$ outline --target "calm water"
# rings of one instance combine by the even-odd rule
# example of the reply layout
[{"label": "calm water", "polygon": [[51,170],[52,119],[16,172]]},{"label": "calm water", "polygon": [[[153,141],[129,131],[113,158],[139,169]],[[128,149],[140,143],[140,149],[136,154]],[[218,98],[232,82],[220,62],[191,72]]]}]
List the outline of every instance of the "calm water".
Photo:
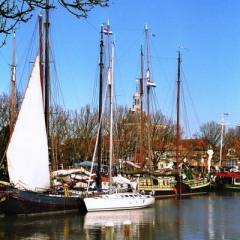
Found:
[{"label": "calm water", "polygon": [[31,216],[18,216],[0,217],[0,239],[65,239],[79,239],[94,240],[105,239],[105,224],[111,221],[114,225],[114,232],[116,240],[124,239],[123,234],[124,229],[123,222],[130,219],[132,230],[132,239],[152,240],[159,239],[215,239],[240,239],[240,193],[231,193],[223,195],[221,194],[212,193],[208,195],[196,196],[178,199],[166,199],[156,200],[154,206],[150,208],[139,210],[90,213],[82,212],[59,214]]}]

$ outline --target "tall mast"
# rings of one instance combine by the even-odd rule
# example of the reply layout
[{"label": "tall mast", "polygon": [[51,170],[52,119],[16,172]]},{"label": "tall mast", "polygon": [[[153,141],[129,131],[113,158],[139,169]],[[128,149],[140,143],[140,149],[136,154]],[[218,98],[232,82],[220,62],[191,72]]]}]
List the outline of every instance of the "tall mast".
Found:
[{"label": "tall mast", "polygon": [[[147,86],[147,123],[148,141],[148,164],[150,167],[152,158],[151,149],[151,137],[150,128],[151,130],[150,124],[151,126],[150,117],[150,86]],[[145,34],[146,32],[146,39],[147,57],[147,64],[146,77],[148,81],[150,78],[150,50],[148,34],[148,28],[146,23]]]},{"label": "tall mast", "polygon": [[[47,7],[45,11],[46,15],[45,24],[45,119],[46,129],[48,141],[48,145],[49,147],[51,146],[50,142],[49,123],[49,112],[50,94],[50,75],[49,56],[49,25],[50,27],[49,18],[49,11],[48,7],[49,3],[49,0],[46,0],[46,3]],[[53,158],[50,159],[52,168],[54,167]]]},{"label": "tall mast", "polygon": [[178,56],[178,71],[177,78],[178,76],[177,83],[177,126],[176,129],[177,127],[176,135],[177,133],[176,138],[176,160],[177,168],[179,165],[179,149],[180,133],[180,70],[181,58],[180,53],[180,49],[179,47]]},{"label": "tall mast", "polygon": [[101,166],[102,146],[101,128],[102,104],[102,93],[103,75],[103,71],[104,67],[103,60],[103,49],[104,45],[103,36],[103,25],[101,25],[100,42],[100,55],[99,72],[100,70],[99,79],[99,122],[100,126],[99,129],[98,146],[98,165],[98,169],[97,186],[100,187],[101,185],[101,173],[100,175],[101,170]]},{"label": "tall mast", "polygon": [[44,80],[43,79],[43,38],[42,23],[42,15],[39,15],[39,61],[40,75],[40,79],[42,90],[42,95],[43,93],[43,88],[44,90],[43,84]]},{"label": "tall mast", "polygon": [[114,54],[114,43],[112,43],[112,52],[111,57],[112,55],[110,62],[108,72],[108,82],[110,98],[110,139],[109,156],[109,163],[110,161],[109,168],[109,177],[110,187],[111,189],[112,177],[112,173],[113,155],[113,72]]},{"label": "tall mast", "polygon": [[140,87],[140,94],[141,110],[140,115],[141,113],[140,120],[140,130],[141,128],[140,135],[140,163],[142,168],[144,164],[144,121],[143,104],[143,81],[144,71],[143,56],[142,45],[141,47],[141,70]]},{"label": "tall mast", "polygon": [[11,74],[11,95],[10,112],[10,122],[9,130],[10,132],[9,137],[10,139],[13,131],[13,126],[14,112],[15,94],[15,89],[16,71],[15,58],[16,44],[15,31],[14,33],[13,41],[12,52],[12,57]]}]

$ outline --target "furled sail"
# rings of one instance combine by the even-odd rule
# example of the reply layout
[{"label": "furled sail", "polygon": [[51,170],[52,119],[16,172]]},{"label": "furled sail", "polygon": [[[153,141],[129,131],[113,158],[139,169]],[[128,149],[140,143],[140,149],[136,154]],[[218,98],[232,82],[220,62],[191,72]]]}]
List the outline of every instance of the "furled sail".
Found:
[{"label": "furled sail", "polygon": [[48,155],[48,149],[46,129],[45,125],[43,99],[40,81],[39,64],[39,59],[37,55],[29,81],[22,104],[15,126],[7,151],[7,158],[10,181],[16,187],[21,189],[24,188],[28,190],[37,191],[37,188],[41,188],[48,189],[50,186],[50,179]]}]

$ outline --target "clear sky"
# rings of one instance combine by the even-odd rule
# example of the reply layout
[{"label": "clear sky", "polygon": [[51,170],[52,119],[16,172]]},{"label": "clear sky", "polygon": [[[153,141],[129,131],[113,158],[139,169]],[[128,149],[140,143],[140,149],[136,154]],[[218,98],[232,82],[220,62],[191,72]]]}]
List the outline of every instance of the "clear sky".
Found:
[{"label": "clear sky", "polygon": [[[145,45],[144,26],[148,24],[149,34],[154,33],[155,37],[150,37],[151,65],[152,80],[158,85],[154,90],[160,108],[165,115],[172,116],[172,108],[171,104],[174,86],[177,78],[177,52],[180,45],[188,49],[181,49],[182,59],[182,67],[185,77],[181,79],[184,92],[186,108],[191,135],[198,130],[201,124],[211,121],[220,122],[223,113],[228,113],[226,120],[230,123],[229,127],[235,127],[240,121],[240,6],[239,0],[160,0],[110,0],[110,8],[97,7],[90,12],[87,19],[77,19],[61,7],[50,12],[52,47],[54,52],[58,75],[65,104],[67,109],[76,109],[94,102],[98,74],[100,26],[109,20],[116,41],[115,54],[115,92],[118,104],[128,105],[129,109],[132,105],[132,97],[136,88],[136,78],[140,77],[140,47]],[[29,49],[28,45],[32,36],[32,30],[39,12],[36,12],[32,20],[25,24],[20,24],[16,30],[17,40],[17,62],[19,74],[17,76],[18,85],[24,89],[27,79],[23,78],[20,70],[23,66],[24,56]],[[7,92],[9,87],[10,73],[12,36],[8,36],[7,44],[0,49],[0,92]],[[33,57],[29,57],[27,61],[33,61]]]}]

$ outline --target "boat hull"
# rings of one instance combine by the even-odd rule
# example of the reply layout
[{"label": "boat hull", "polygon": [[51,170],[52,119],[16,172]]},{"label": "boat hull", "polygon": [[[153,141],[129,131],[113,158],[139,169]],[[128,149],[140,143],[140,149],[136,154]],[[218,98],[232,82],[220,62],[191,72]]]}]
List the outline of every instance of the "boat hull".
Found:
[{"label": "boat hull", "polygon": [[216,183],[215,186],[214,185],[216,191],[224,191],[228,192],[226,191],[233,192],[240,192],[240,186],[236,186],[231,184],[226,184]]},{"label": "boat hull", "polygon": [[215,173],[215,176],[213,181],[215,190],[218,191],[224,191],[239,192],[240,190],[240,172],[218,172],[220,173]]},{"label": "boat hull", "polygon": [[210,183],[209,181],[205,183],[196,183],[196,185],[190,185],[190,193],[200,193],[198,194],[204,193],[208,193],[210,190]]},{"label": "boat hull", "polygon": [[2,214],[10,215],[17,214],[31,214],[51,212],[64,211],[75,210],[79,210],[83,203],[80,197],[65,197],[61,195],[51,195],[26,191],[19,190],[11,187],[8,187],[4,194],[2,191],[2,199],[1,197],[0,207]]},{"label": "boat hull", "polygon": [[151,206],[155,201],[154,197],[153,197],[149,195],[145,195],[141,196],[137,194],[119,193],[115,193],[117,194],[113,194],[99,197],[91,198],[84,198],[84,201],[87,211],[106,211],[121,210],[134,209],[145,208]]},{"label": "boat hull", "polygon": [[174,197],[178,195],[190,195],[205,194],[209,192],[210,190],[210,181],[192,181],[187,183],[181,182],[171,183],[164,185],[158,184],[160,185],[154,185],[148,180],[149,184],[144,186],[142,185],[139,186],[140,191],[143,191],[148,194],[153,193],[155,198],[163,198]]}]

